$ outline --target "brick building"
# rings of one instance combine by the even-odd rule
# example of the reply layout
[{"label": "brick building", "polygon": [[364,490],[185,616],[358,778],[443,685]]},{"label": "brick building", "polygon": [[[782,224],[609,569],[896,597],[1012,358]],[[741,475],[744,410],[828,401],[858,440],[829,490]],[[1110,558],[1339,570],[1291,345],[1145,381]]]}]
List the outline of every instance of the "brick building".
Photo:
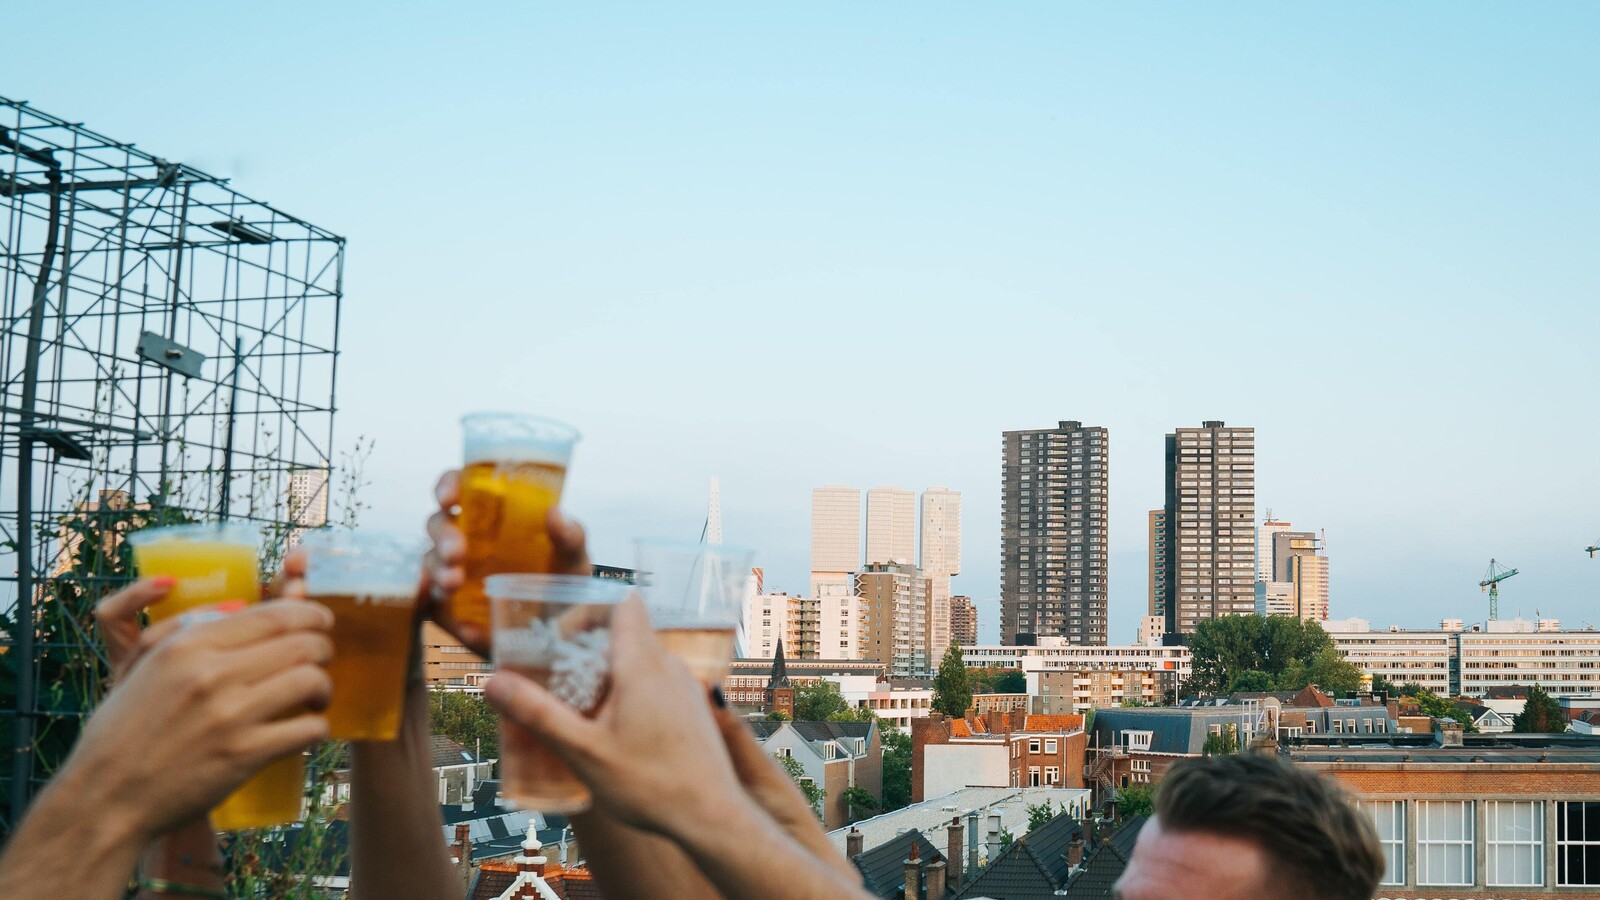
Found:
[{"label": "brick building", "polygon": [[1034,715],[1019,711],[948,718],[936,712],[912,722],[912,800],[917,802],[966,787],[1048,787],[1083,788],[1084,759],[1088,741],[1081,715]]},{"label": "brick building", "polygon": [[850,816],[845,794],[850,787],[861,787],[882,805],[882,744],[877,722],[773,722],[757,720],[750,724],[766,753],[796,759],[805,773],[804,777],[823,787],[823,825],[830,829],[841,827],[849,821]]},{"label": "brick building", "polygon": [[1175,695],[1178,685],[1177,672],[1145,669],[1077,669],[1073,670],[1044,670],[1039,672],[1037,692],[1032,699],[1032,711],[1044,714],[1081,713],[1089,710],[1120,706],[1126,700],[1155,706],[1167,702]]},{"label": "brick building", "polygon": [[1373,819],[1385,850],[1386,870],[1378,896],[1400,900],[1442,897],[1476,900],[1511,897],[1535,900],[1600,896],[1600,739],[1574,735],[1462,735],[1457,724],[1445,723],[1433,734],[1392,735],[1380,742],[1364,738],[1357,744],[1331,736],[1295,741],[1281,748],[1288,758],[1338,780]]}]

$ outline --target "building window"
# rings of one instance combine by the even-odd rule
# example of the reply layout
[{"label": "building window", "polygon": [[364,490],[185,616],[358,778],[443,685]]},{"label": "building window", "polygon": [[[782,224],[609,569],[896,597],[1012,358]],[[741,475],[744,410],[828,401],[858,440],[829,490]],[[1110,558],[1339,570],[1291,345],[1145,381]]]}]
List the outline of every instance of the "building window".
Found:
[{"label": "building window", "polygon": [[1029,787],[1036,787],[1040,786],[1040,771],[1039,767],[1029,767]]},{"label": "building window", "polygon": [[1445,885],[1466,886],[1474,883],[1474,838],[1473,801],[1416,801],[1417,884],[1422,885]]},{"label": "building window", "polygon": [[1405,801],[1360,801],[1357,806],[1373,820],[1384,854],[1385,868],[1380,883],[1386,885],[1404,885],[1406,876],[1405,871]]},{"label": "building window", "polygon": [[1557,886],[1600,886],[1600,802],[1558,802],[1557,807]]},{"label": "building window", "polygon": [[1060,784],[1059,768],[1055,766],[1049,766],[1045,768],[1045,784],[1052,786]]},{"label": "building window", "polygon": [[1044,743],[1044,752],[1048,754],[1054,754],[1058,752],[1058,741],[1053,739],[1046,739]]},{"label": "building window", "polygon": [[1037,754],[1041,752],[1040,741],[1039,739],[1031,739],[1029,742],[1029,753],[1033,754]]},{"label": "building window", "polygon": [[1541,886],[1544,882],[1544,810],[1542,801],[1486,801],[1485,845],[1486,861],[1486,884],[1490,886]]}]

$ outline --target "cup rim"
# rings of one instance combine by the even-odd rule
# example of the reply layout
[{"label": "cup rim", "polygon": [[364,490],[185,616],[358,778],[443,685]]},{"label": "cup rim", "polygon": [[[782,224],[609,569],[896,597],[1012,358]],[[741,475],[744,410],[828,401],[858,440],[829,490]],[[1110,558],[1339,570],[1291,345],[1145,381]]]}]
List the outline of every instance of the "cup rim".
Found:
[{"label": "cup rim", "polygon": [[125,540],[134,547],[172,541],[196,542],[203,541],[250,546],[257,550],[262,542],[258,526],[236,522],[199,522],[141,528],[126,535]]},{"label": "cup rim", "polygon": [[461,427],[465,430],[476,424],[498,421],[513,422],[531,425],[557,433],[548,437],[563,437],[573,444],[582,438],[581,432],[574,426],[563,421],[542,415],[494,410],[467,413],[460,418]]},{"label": "cup rim", "polygon": [[615,605],[620,603],[633,593],[635,586],[623,580],[590,576],[525,573],[501,573],[487,576],[484,580],[484,591],[490,601],[528,602],[529,601]]}]

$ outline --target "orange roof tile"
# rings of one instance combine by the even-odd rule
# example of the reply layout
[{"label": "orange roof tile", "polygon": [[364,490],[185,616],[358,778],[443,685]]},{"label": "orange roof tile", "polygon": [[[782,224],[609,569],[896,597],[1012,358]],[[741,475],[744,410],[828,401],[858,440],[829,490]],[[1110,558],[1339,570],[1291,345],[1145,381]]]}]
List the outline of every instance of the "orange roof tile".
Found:
[{"label": "orange roof tile", "polygon": [[967,722],[963,719],[953,719],[951,722],[951,737],[971,737],[971,731],[968,727]]},{"label": "orange roof tile", "polygon": [[1084,723],[1083,716],[1072,714],[1044,715],[1030,715],[1025,715],[1022,731],[1027,732],[1060,732],[1082,730]]}]

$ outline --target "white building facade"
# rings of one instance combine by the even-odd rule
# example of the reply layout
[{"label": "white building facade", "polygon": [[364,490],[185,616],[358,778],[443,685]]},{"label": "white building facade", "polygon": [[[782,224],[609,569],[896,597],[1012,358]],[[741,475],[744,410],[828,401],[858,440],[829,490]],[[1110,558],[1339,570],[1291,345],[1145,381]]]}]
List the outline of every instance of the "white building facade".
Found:
[{"label": "white building facade", "polygon": [[1554,697],[1600,692],[1600,631],[1561,631],[1556,620],[1533,621],[1520,619],[1493,621],[1456,630],[1370,630],[1367,623],[1359,619],[1328,622],[1328,631],[1341,655],[1368,675],[1380,676],[1398,685],[1414,682],[1444,696],[1482,697],[1492,687],[1537,684]]},{"label": "white building facade", "polygon": [[952,590],[952,576],[959,574],[961,549],[961,493],[941,487],[929,487],[921,496],[921,539],[918,565],[928,582],[928,608],[927,615],[930,659],[935,667],[952,641],[950,614]]},{"label": "white building facade", "polygon": [[861,490],[841,485],[828,485],[812,490],[811,555],[811,581],[809,595],[813,597],[851,593],[854,574],[861,564],[862,504]]}]

